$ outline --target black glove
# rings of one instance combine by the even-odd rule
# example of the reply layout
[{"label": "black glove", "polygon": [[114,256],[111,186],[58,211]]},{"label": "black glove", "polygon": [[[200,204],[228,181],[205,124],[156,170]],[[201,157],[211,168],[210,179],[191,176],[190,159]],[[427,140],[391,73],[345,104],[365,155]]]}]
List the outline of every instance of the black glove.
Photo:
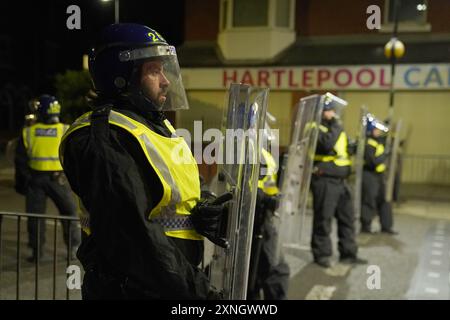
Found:
[{"label": "black glove", "polygon": [[207,238],[212,242],[217,245],[224,248],[228,248],[229,244],[225,238],[225,230],[227,219],[228,208],[226,203],[231,200],[233,196],[231,192],[229,192],[222,195],[213,201],[212,202],[204,201],[199,203],[192,209],[190,218],[197,232]]},{"label": "black glove", "polygon": [[266,208],[272,212],[274,212],[278,207],[280,200],[280,196],[278,195],[274,195],[272,196],[266,196],[265,199],[265,204]]},{"label": "black glove", "polygon": [[349,138],[347,148],[347,152],[351,155],[352,155],[356,154],[357,150],[358,142],[355,140],[350,140]]},{"label": "black glove", "polygon": [[222,300],[224,299],[222,291],[218,292],[216,288],[212,287],[211,287],[207,295],[207,300]]}]

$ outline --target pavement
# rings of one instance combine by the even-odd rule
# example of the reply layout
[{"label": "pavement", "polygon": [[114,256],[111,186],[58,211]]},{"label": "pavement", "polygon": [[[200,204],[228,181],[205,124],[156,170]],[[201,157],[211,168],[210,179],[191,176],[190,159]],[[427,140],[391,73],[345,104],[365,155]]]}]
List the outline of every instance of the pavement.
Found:
[{"label": "pavement", "polygon": [[[394,229],[400,233],[396,235],[388,235],[383,233],[367,234],[357,234],[357,242],[359,247],[358,256],[368,260],[368,265],[349,266],[338,263],[336,225],[332,234],[334,253],[332,267],[325,269],[313,263],[308,243],[309,239],[304,239],[302,250],[298,250],[295,254],[302,262],[300,269],[297,263],[293,269],[288,296],[289,299],[323,300],[412,300],[416,299],[437,300],[450,300],[450,202],[433,202],[421,200],[409,200],[394,208]],[[309,210],[306,220],[306,226],[311,226],[312,214]],[[379,230],[379,226],[376,221],[374,229]],[[310,228],[306,232],[307,236],[311,233]]]}]

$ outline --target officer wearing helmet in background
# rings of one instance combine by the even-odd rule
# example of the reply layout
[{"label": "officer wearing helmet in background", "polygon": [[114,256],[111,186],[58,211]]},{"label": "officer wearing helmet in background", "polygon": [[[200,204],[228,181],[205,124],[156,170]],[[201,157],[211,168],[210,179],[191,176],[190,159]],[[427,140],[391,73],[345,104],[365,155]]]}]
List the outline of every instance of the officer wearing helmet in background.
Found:
[{"label": "officer wearing helmet in background", "polygon": [[63,166],[73,190],[79,196],[82,213],[83,240],[77,254],[85,270],[82,291],[82,299],[202,299],[219,297],[210,285],[206,276],[198,267],[203,256],[203,235],[218,245],[227,246],[218,233],[221,216],[224,211],[224,202],[230,200],[229,195],[217,198],[214,203],[200,201],[200,183],[198,167],[186,142],[178,136],[163,112],[189,108],[182,81],[175,49],[169,45],[159,33],[146,26],[125,23],[110,25],[104,29],[95,48],[90,53],[89,68],[97,96],[92,103],[93,111],[82,116],[74,122],[63,139],[60,151]]},{"label": "officer wearing helmet in background", "polygon": [[[58,154],[59,145],[62,137],[68,126],[59,122],[59,116],[61,107],[55,97],[48,95],[42,95],[35,102],[37,121],[24,127],[16,149],[15,163],[16,171],[16,179],[19,175],[21,180],[16,180],[16,190],[26,195],[26,212],[44,214],[46,210],[46,200],[47,196],[53,200],[61,215],[76,217],[76,205],[69,186],[64,176]],[[29,218],[28,222],[29,244],[32,250],[32,256],[27,260],[31,262],[43,256],[44,252],[43,248],[45,243],[45,220]],[[80,244],[80,231],[75,222],[62,221],[65,245],[73,251]],[[74,252],[68,253],[74,257]]]},{"label": "officer wearing helmet in background", "polygon": [[[38,103],[37,99],[33,99],[29,101],[29,102],[25,111],[24,122],[24,127],[29,127],[37,122],[37,110],[36,110]],[[24,170],[15,170],[15,188],[16,192],[22,195],[26,195],[25,187],[28,182],[28,175],[22,175]],[[7,159],[14,165],[17,146],[19,140],[19,136],[15,138],[10,140],[7,145],[5,154]]]},{"label": "officer wearing helmet in background", "polygon": [[389,130],[388,126],[370,114],[367,115],[367,141],[365,145],[362,187],[361,229],[362,233],[372,233],[371,225],[375,211],[378,213],[381,226],[381,232],[394,235],[398,233],[392,229],[393,223],[391,204],[385,200],[385,188],[384,173],[386,169],[385,163],[387,156],[384,145],[385,137]]},{"label": "officer wearing helmet in background", "polygon": [[341,104],[334,100],[325,98],[321,123],[317,143],[311,186],[313,197],[313,227],[311,245],[315,263],[326,268],[331,267],[330,258],[332,254],[332,243],[330,237],[333,216],[337,218],[338,232],[338,248],[340,255],[339,262],[346,264],[363,264],[368,262],[357,257],[357,245],[355,240],[354,213],[350,190],[346,181],[351,172],[351,164],[348,151],[348,138],[337,118],[336,107]]}]

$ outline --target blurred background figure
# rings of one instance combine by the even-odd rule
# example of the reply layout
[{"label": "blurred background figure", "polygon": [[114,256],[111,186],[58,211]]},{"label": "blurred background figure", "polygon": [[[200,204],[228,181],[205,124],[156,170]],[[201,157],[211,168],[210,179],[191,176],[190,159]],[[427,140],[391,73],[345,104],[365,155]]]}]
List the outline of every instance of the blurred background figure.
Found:
[{"label": "blurred background figure", "polygon": [[[47,196],[53,200],[61,215],[76,217],[76,205],[69,186],[63,173],[59,158],[59,145],[62,137],[68,126],[61,123],[59,119],[61,107],[55,97],[44,94],[32,103],[31,112],[34,108],[36,113],[30,112],[26,118],[26,122],[21,135],[18,139],[15,158],[16,178],[15,188],[17,192],[26,196],[26,212],[44,214],[46,210],[46,202]],[[45,219],[28,219],[29,246],[32,250],[32,254],[27,260],[31,262],[43,256],[43,249],[45,242]],[[69,247],[69,235],[72,248],[71,256],[73,257],[80,240],[80,230],[75,223],[63,221],[63,233],[65,244]]]},{"label": "blurred background figure", "polygon": [[[255,210],[251,256],[247,297],[250,300],[261,300],[261,289],[263,293],[264,300],[283,300],[287,299],[290,273],[289,267],[282,254],[277,261],[275,258],[277,231],[273,223],[275,212],[278,206],[279,198],[279,189],[277,185],[277,177],[278,165],[272,154],[268,151],[275,147],[272,143],[275,139],[268,123],[266,122],[263,139],[267,142],[267,149],[263,147],[261,151],[261,161],[260,174],[258,182],[257,198]],[[273,116],[267,113],[267,117],[275,121]]]},{"label": "blurred background figure", "polygon": [[365,148],[363,173],[362,188],[361,228],[361,233],[372,233],[371,225],[375,210],[380,217],[381,231],[388,234],[398,234],[392,229],[393,221],[391,204],[385,200],[385,187],[384,173],[386,170],[386,159],[388,154],[385,150],[384,141],[389,129],[387,125],[376,118],[372,115],[368,114],[367,119],[367,140]]}]

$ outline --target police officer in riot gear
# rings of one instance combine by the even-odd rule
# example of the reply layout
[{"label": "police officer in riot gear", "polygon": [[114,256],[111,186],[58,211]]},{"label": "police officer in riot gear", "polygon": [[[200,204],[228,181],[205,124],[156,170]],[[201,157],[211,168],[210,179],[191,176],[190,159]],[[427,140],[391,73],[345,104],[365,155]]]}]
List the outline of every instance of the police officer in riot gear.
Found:
[{"label": "police officer in riot gear", "polygon": [[[16,169],[16,190],[20,193],[24,193],[26,197],[26,212],[44,214],[46,210],[46,200],[47,196],[53,200],[61,215],[76,217],[76,206],[74,197],[64,176],[58,155],[58,151],[61,139],[68,126],[60,123],[59,118],[61,107],[55,97],[48,95],[42,95],[35,101],[36,105],[37,121],[24,127],[16,149],[15,165]],[[42,257],[45,240],[45,220],[28,218],[29,245],[32,250],[32,256],[28,259],[30,262]],[[65,245],[69,248],[69,240],[71,249],[74,250],[80,244],[80,230],[75,222],[62,221]],[[74,251],[69,254],[74,257]]]},{"label": "police officer in riot gear", "polygon": [[156,31],[145,26],[134,24],[114,24],[104,29],[96,46],[90,54],[90,71],[97,96],[93,101],[93,110],[76,120],[63,139],[60,150],[63,166],[73,190],[80,199],[82,214],[83,240],[77,255],[86,271],[81,294],[84,299],[202,299],[219,297],[210,285],[206,276],[198,267],[203,255],[203,235],[218,245],[227,246],[219,233],[220,222],[225,203],[231,199],[228,195],[218,197],[213,203],[200,201],[200,181],[197,165],[184,139],[175,135],[174,129],[163,113],[170,110],[187,109],[188,105],[181,77],[175,49]]},{"label": "police officer in riot gear", "polygon": [[372,115],[367,115],[367,140],[365,148],[362,187],[361,229],[362,233],[372,233],[371,223],[375,212],[377,212],[379,216],[381,227],[381,232],[389,234],[398,234],[392,229],[393,223],[391,204],[385,200],[385,188],[384,173],[386,169],[385,163],[387,156],[384,145],[385,137],[389,130],[386,124],[377,119]]},{"label": "police officer in riot gear", "polygon": [[313,227],[311,245],[315,263],[323,267],[331,267],[330,258],[332,254],[332,243],[330,237],[332,222],[332,218],[336,216],[338,228],[338,248],[340,255],[339,262],[347,264],[363,264],[368,262],[357,257],[357,245],[355,239],[354,214],[350,191],[346,181],[351,172],[350,161],[348,151],[348,141],[347,136],[339,122],[336,112],[337,102],[331,99],[325,99],[315,156],[311,187],[313,198]]}]

